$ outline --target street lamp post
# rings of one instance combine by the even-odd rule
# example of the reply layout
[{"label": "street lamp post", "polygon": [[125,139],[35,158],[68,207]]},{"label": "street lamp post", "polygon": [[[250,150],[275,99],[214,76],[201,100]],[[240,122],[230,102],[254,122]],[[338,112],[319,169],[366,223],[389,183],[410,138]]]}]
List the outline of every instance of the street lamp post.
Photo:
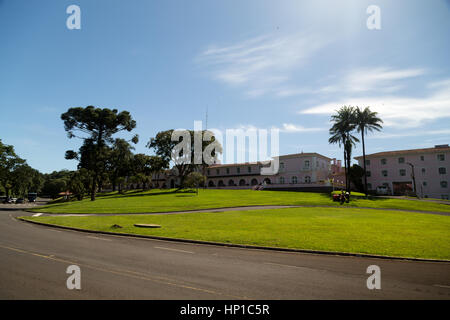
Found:
[{"label": "street lamp post", "polygon": [[416,195],[417,198],[418,196],[418,194],[416,188],[415,176],[414,169],[414,165],[409,162],[406,163],[411,166],[412,172],[411,177],[412,175],[413,182],[414,192]]}]

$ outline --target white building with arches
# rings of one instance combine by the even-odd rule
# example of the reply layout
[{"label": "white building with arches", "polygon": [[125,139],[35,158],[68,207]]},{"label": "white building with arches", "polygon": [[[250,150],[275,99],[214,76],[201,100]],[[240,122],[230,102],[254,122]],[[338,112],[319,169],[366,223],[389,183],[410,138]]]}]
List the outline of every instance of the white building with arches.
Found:
[{"label": "white building with arches", "polygon": [[288,190],[303,189],[307,188],[308,190],[316,188],[330,187],[329,179],[331,172],[331,159],[317,153],[299,153],[279,156],[279,170],[277,174],[273,175],[261,175],[261,167],[270,162],[227,164],[215,164],[210,166],[206,169],[207,185],[208,188],[225,188],[238,189],[253,188],[257,186],[264,185],[264,189],[273,189]]}]

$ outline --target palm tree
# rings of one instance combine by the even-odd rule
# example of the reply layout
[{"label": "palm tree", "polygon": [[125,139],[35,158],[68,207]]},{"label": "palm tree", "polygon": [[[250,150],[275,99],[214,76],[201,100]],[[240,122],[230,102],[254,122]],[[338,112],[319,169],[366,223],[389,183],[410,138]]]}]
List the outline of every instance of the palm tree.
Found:
[{"label": "palm tree", "polygon": [[359,142],[358,138],[357,138],[350,133],[356,128],[355,119],[355,109],[350,106],[344,106],[339,109],[335,115],[332,115],[331,120],[333,122],[333,126],[330,128],[329,132],[331,136],[329,139],[330,144],[337,144],[344,147],[344,166],[345,170],[346,190],[350,191],[350,187],[349,172],[351,160],[351,154],[353,146],[355,146],[355,142]]},{"label": "palm tree", "polygon": [[364,136],[369,132],[373,132],[374,130],[379,131],[382,129],[382,125],[383,121],[377,117],[377,112],[372,112],[369,107],[364,108],[363,110],[358,107],[355,110],[355,122],[358,132],[361,132],[361,137],[363,152],[363,158],[364,180],[364,191],[367,197],[367,179],[366,170],[365,147],[365,141]]}]

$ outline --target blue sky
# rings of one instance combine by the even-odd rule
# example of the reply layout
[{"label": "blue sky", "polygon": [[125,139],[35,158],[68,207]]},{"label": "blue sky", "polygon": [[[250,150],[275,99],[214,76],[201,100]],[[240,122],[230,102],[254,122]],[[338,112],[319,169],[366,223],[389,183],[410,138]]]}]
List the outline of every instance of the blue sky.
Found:
[{"label": "blue sky", "polygon": [[[158,131],[174,128],[193,128],[193,120],[203,120],[208,107],[208,128],[280,128],[280,153],[318,152],[330,157],[342,158],[339,147],[327,143],[330,114],[340,106],[346,104],[372,107],[385,121],[385,130],[368,137],[367,152],[426,147],[450,142],[450,2],[445,0],[417,1],[302,1],[234,0],[152,1],[70,0],[46,1],[0,0],[0,138],[5,143],[14,145],[18,153],[32,166],[44,172],[66,168],[75,170],[76,162],[63,159],[65,150],[78,148],[81,142],[66,137],[60,115],[70,107],[90,105],[128,110],[137,121],[136,133],[141,136],[136,152],[152,153],[144,145]],[[67,8],[71,3],[81,7],[81,30],[70,30],[66,28]],[[381,30],[369,30],[366,26],[368,5],[378,5],[381,10]],[[354,154],[362,154],[359,145]]]}]

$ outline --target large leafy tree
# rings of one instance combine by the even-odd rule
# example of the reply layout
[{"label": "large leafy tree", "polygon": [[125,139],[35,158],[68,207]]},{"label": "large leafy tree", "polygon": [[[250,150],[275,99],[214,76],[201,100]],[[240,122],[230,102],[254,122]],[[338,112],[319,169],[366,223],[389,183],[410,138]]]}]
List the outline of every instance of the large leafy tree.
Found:
[{"label": "large leafy tree", "polygon": [[119,178],[131,175],[132,171],[132,165],[133,155],[132,151],[134,148],[129,142],[123,139],[119,138],[115,139],[114,143],[109,153],[107,164],[107,171],[109,175],[109,179],[115,192],[116,187],[119,183],[119,191],[122,192],[120,180]]},{"label": "large leafy tree", "polygon": [[15,168],[12,174],[12,190],[15,196],[19,196],[25,198],[28,192],[37,192],[39,187],[39,181],[35,181],[39,178],[40,173],[25,163],[23,163]]},{"label": "large leafy tree", "polygon": [[134,155],[133,160],[133,172],[138,182],[142,184],[142,188],[144,191],[147,187],[147,184],[151,183],[151,178],[154,168],[151,167],[155,163],[154,158],[161,159],[156,156],[151,156],[144,154],[140,153]]},{"label": "large leafy tree", "polygon": [[67,187],[72,176],[73,172],[68,170],[62,170],[58,171],[54,171],[48,174],[44,174],[44,178],[45,180],[43,184],[42,190],[42,194],[49,196],[54,199],[57,198],[59,193],[67,191]]},{"label": "large leafy tree", "polygon": [[[93,106],[89,106],[85,108],[79,107],[71,108],[60,116],[64,122],[64,126],[69,138],[77,137],[84,140],[83,145],[78,153],[72,150],[66,151],[66,159],[79,159],[79,168],[85,168],[89,170],[92,176],[92,182],[90,187],[91,201],[95,200],[97,186],[105,171],[108,150],[114,141],[113,135],[122,131],[132,131],[136,126],[136,121],[132,119],[131,114],[127,111],[123,111],[119,113],[117,109],[99,108]],[[137,143],[138,139],[136,134],[132,139],[132,143]]]},{"label": "large leafy tree", "polygon": [[329,131],[330,136],[329,141],[330,144],[337,144],[344,149],[344,162],[346,182],[346,190],[350,191],[350,185],[349,170],[351,163],[351,158],[352,150],[356,142],[359,142],[358,138],[352,135],[352,131],[356,128],[355,119],[355,109],[350,106],[342,106],[331,118],[332,126]]},{"label": "large leafy tree", "polygon": [[83,198],[86,192],[90,188],[91,178],[88,170],[83,168],[81,169],[76,171],[72,173],[69,181],[67,186],[68,186],[69,191],[74,194],[77,199],[81,201]]},{"label": "large leafy tree", "polygon": [[0,138],[0,181],[5,191],[7,197],[10,197],[10,192],[13,186],[15,178],[15,172],[21,165],[25,164],[25,160],[22,159],[16,154],[12,145],[7,145],[2,143]]},{"label": "large leafy tree", "polygon": [[194,188],[196,189],[196,193],[198,196],[198,188],[199,186],[203,186],[206,182],[206,177],[202,174],[199,172],[191,172],[191,173],[187,175],[186,179],[184,181],[183,187],[186,188]]},{"label": "large leafy tree", "polygon": [[367,182],[366,167],[365,144],[365,136],[368,132],[379,131],[382,129],[382,125],[383,121],[377,116],[377,112],[370,111],[370,106],[363,109],[357,107],[355,110],[355,122],[357,131],[361,133],[361,138],[363,153],[363,158],[364,180],[364,191],[367,196]]},{"label": "large leafy tree", "polygon": [[[190,153],[190,159],[188,154],[183,154],[183,152],[174,152],[178,144],[184,139],[181,135],[178,140],[172,138],[174,130],[168,130],[166,131],[158,132],[157,135],[148,142],[147,147],[151,148],[155,150],[156,155],[160,157],[162,161],[161,168],[165,169],[169,168],[170,162],[174,163],[176,170],[175,170],[180,180],[180,187],[183,186],[185,178],[191,173],[207,165],[202,157],[201,163],[195,163],[194,159],[195,155],[194,141],[195,131],[192,130],[188,131],[191,142],[189,147]],[[210,139],[202,139],[201,146],[201,153],[205,150],[206,147],[213,143],[217,146],[212,153],[212,156],[215,156],[215,152],[222,152],[222,147],[215,138],[212,132],[204,130],[201,132],[202,137],[206,135],[210,137]]]}]

